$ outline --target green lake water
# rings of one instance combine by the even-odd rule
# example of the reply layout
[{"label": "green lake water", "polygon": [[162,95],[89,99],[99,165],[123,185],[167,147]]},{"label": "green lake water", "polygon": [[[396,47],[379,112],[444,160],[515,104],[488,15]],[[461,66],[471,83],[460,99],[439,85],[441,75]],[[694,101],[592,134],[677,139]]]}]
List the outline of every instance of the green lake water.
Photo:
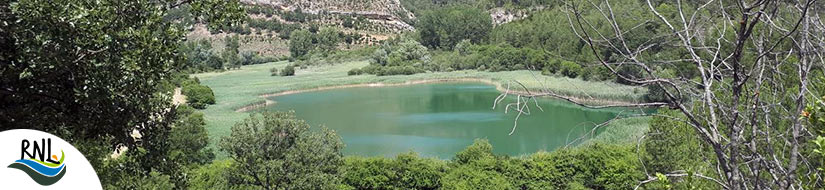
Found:
[{"label": "green lake water", "polygon": [[[302,93],[273,97],[275,104],[264,109],[281,111],[294,110],[298,118],[305,120],[315,128],[319,125],[324,125],[336,131],[341,137],[346,146],[342,152],[347,155],[378,156],[393,156],[402,152],[414,151],[424,156],[443,158],[450,158],[456,153],[471,145],[475,138],[487,138],[493,146],[495,153],[515,156],[545,150],[550,151],[564,146],[574,139],[590,132],[594,125],[608,120],[620,114],[620,110],[598,110],[588,109],[563,101],[552,99],[540,99],[539,103],[544,110],[540,111],[531,102],[532,115],[522,116],[514,135],[508,135],[512,127],[516,115],[513,111],[505,115],[503,106],[492,109],[493,102],[500,93],[490,84],[461,82],[462,83],[442,83],[373,88],[366,87],[337,89]],[[513,98],[503,102],[512,102]]]}]

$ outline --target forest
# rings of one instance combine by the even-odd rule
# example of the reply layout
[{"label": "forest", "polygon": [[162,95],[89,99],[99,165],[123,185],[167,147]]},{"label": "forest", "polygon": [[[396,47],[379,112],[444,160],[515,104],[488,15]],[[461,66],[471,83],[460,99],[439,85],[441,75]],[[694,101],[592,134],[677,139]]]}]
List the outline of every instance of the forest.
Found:
[{"label": "forest", "polygon": [[[825,189],[825,20],[825,2],[816,0],[784,1],[760,0],[715,1],[591,0],[401,0],[399,5],[413,17],[395,11],[389,20],[354,14],[253,4],[235,0],[119,0],[9,0],[0,3],[0,130],[34,129],[60,136],[81,151],[93,166],[104,189],[739,189]],[[352,140],[353,132],[329,122],[320,124],[300,109],[268,109],[290,103],[286,96],[344,86],[371,87],[464,80],[492,85],[500,96],[453,96],[451,101],[436,99],[403,101],[379,117],[393,118],[393,111],[429,103],[452,112],[464,108],[456,102],[482,102],[487,114],[500,114],[506,123],[492,135],[465,136],[459,149],[442,158],[417,148],[431,142],[446,148],[452,141],[435,138],[440,131],[416,131],[415,147],[378,155],[351,153],[362,141]],[[498,144],[530,141],[515,137],[533,132],[529,122],[556,107],[573,107],[590,120],[577,122],[586,132],[568,134],[562,146],[546,145],[513,154]],[[484,120],[468,111],[450,119],[419,113],[435,121]],[[401,128],[389,135],[387,143],[404,141]],[[517,15],[512,21],[500,22],[496,10]],[[369,108],[366,101],[342,112],[360,112]],[[392,31],[386,23],[413,26],[411,30]],[[481,133],[479,127],[461,134]],[[560,126],[552,119],[540,121]],[[609,115],[595,120],[596,113]]]}]

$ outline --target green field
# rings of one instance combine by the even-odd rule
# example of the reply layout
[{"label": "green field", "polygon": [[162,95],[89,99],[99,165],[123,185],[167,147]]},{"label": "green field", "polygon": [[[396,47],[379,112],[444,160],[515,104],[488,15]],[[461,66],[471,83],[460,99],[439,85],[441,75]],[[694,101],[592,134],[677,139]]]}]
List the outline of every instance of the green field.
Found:
[{"label": "green field", "polygon": [[357,61],[337,64],[311,67],[304,69],[298,69],[295,76],[270,76],[270,68],[283,69],[289,62],[280,62],[246,66],[240,69],[216,73],[204,73],[192,75],[200,79],[201,83],[212,88],[215,94],[217,103],[203,110],[207,123],[206,127],[210,136],[210,146],[214,147],[221,137],[229,135],[231,126],[247,117],[249,113],[235,111],[240,108],[252,104],[265,102],[261,95],[286,91],[352,84],[375,83],[401,83],[420,80],[474,78],[493,81],[504,85],[509,81],[519,81],[532,90],[547,88],[559,94],[585,99],[627,102],[635,102],[640,101],[646,92],[645,88],[622,85],[610,82],[593,82],[562,77],[542,76],[538,72],[522,71],[488,72],[471,70],[467,71],[424,73],[412,75],[381,76],[369,75],[348,76],[346,71],[368,65],[367,61]]}]

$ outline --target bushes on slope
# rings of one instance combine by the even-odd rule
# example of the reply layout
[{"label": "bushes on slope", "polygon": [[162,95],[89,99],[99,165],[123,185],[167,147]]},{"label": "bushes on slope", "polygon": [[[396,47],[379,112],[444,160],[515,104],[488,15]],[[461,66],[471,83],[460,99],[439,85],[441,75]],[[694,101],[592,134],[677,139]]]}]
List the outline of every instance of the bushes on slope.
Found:
[{"label": "bushes on slope", "polygon": [[492,19],[490,15],[479,9],[461,6],[452,6],[454,7],[441,8],[426,12],[420,17],[416,27],[419,31],[421,38],[421,42],[426,46],[435,49],[452,49],[458,43],[463,40],[470,40],[476,44],[487,38],[487,34],[492,30]]}]

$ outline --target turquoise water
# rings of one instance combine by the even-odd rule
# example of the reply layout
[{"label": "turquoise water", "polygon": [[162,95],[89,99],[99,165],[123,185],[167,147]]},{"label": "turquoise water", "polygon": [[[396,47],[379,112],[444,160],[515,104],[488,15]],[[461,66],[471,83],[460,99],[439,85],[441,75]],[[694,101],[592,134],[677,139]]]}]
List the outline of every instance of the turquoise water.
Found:
[{"label": "turquoise water", "polygon": [[[503,105],[492,110],[493,101],[501,93],[491,85],[480,83],[461,82],[459,83],[443,83],[374,88],[365,87],[336,89],[285,95],[270,98],[277,103],[264,110],[294,110],[299,118],[305,120],[314,126],[324,125],[336,131],[342,138],[346,146],[343,151],[345,155],[379,156],[390,156],[409,151],[415,151],[424,156],[444,158],[449,158],[469,145],[477,138],[487,138],[493,146],[495,153],[513,155],[529,154],[541,150],[552,150],[564,146],[574,139],[590,132],[594,125],[609,120],[619,114],[619,110],[598,110],[588,109],[563,101],[552,99],[540,99],[539,104],[544,111],[540,111],[531,103],[532,114],[528,116],[522,115],[514,135],[507,135],[513,127],[515,112],[505,114]],[[513,98],[503,102],[512,102]]]}]

